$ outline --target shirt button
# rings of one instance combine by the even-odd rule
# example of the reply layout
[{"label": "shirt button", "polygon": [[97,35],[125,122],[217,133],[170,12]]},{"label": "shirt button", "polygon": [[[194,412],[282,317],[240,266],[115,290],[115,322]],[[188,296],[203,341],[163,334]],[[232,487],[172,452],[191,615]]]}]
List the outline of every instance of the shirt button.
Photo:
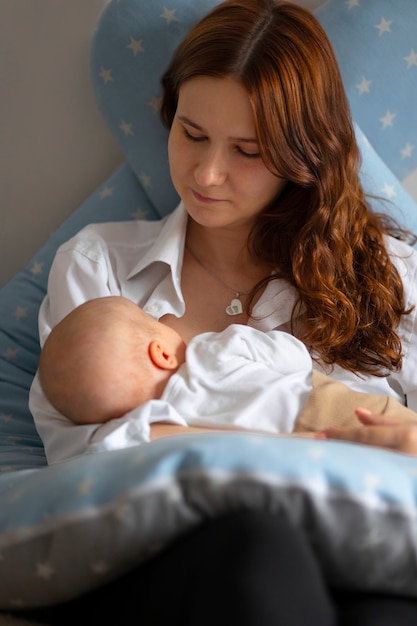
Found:
[{"label": "shirt button", "polygon": [[159,311],[160,309],[160,305],[156,304],[152,304],[145,307],[145,311],[148,313],[155,313]]}]

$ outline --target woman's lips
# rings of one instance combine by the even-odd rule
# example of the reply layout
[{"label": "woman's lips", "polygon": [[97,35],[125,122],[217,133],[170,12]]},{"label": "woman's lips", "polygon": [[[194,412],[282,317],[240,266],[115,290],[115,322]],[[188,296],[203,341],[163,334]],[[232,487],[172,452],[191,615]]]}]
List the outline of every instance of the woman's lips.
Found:
[{"label": "woman's lips", "polygon": [[205,196],[192,189],[193,190],[191,190],[195,198],[200,202],[207,203],[207,204],[214,203],[222,201],[221,200]]}]

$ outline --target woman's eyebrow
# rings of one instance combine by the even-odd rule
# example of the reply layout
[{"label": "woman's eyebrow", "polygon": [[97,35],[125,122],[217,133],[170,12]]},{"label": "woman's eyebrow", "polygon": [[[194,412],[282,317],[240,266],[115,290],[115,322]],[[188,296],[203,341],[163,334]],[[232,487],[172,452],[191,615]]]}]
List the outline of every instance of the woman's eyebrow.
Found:
[{"label": "woman's eyebrow", "polygon": [[[203,133],[206,132],[201,126],[197,124],[187,117],[186,116],[178,115],[178,119],[182,122],[190,126]],[[257,144],[258,140],[255,138],[233,137],[231,137],[228,139],[239,142],[252,143]]]}]

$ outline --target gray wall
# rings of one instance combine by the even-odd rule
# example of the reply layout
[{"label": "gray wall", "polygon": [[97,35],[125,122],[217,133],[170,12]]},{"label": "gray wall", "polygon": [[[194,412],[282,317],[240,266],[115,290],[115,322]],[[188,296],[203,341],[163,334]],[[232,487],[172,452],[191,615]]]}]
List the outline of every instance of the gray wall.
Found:
[{"label": "gray wall", "polygon": [[91,33],[106,0],[0,0],[0,261],[0,286],[25,265],[50,234],[101,182],[116,169],[122,158],[96,108],[89,80],[89,49]]}]

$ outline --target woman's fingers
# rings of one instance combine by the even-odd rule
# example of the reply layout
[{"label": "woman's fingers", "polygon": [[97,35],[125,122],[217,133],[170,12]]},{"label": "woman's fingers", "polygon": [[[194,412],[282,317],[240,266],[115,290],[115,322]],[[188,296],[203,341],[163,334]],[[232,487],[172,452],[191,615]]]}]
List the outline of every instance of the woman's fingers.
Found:
[{"label": "woman's fingers", "polygon": [[362,424],[371,426],[375,425],[381,425],[392,426],[404,424],[404,419],[398,419],[381,414],[373,414],[370,410],[360,407],[355,410],[356,415]]},{"label": "woman's fingers", "polygon": [[[411,424],[397,423],[393,424],[377,425],[375,420],[372,425],[366,425],[361,427],[344,429],[333,428],[327,429],[321,433],[328,439],[333,439],[363,444],[371,446],[384,448],[414,455],[417,455],[417,424]],[[375,416],[376,421],[384,416]]]}]

